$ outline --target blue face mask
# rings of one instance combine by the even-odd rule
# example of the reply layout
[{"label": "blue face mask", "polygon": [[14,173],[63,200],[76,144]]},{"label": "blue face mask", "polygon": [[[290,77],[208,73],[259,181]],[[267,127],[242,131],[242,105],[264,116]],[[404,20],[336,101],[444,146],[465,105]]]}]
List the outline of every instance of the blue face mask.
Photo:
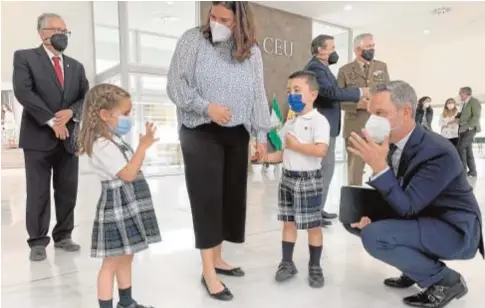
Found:
[{"label": "blue face mask", "polygon": [[117,127],[116,128],[115,126],[114,133],[120,136],[124,135],[130,132],[132,125],[132,121],[130,117],[126,116],[119,116],[118,119]]},{"label": "blue face mask", "polygon": [[302,102],[302,95],[297,93],[298,94],[288,94],[288,103],[291,110],[295,112],[299,112],[303,111],[306,105]]}]

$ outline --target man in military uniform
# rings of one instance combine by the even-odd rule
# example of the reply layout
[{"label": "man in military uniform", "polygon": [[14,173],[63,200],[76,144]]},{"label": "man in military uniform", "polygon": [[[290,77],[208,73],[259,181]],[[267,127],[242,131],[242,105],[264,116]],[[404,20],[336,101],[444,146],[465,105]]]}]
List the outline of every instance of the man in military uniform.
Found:
[{"label": "man in military uniform", "polygon": [[[357,36],[354,40],[354,52],[357,58],[352,62],[341,67],[338,74],[337,80],[340,87],[351,88],[373,88],[381,84],[387,84],[390,80],[386,63],[380,61],[374,60],[375,45],[373,35],[369,33],[365,33]],[[364,126],[370,115],[367,111],[367,101],[364,97],[358,104],[352,103],[342,103],[342,108],[345,112],[345,116],[343,134],[347,144],[351,132],[360,132]],[[348,185],[362,185],[365,163],[361,158],[347,151],[348,155]]]}]

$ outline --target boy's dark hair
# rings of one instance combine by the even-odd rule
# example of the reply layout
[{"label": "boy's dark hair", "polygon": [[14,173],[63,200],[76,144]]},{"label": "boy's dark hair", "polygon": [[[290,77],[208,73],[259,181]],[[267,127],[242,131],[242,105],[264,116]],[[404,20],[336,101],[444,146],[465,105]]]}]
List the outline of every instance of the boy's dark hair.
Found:
[{"label": "boy's dark hair", "polygon": [[300,78],[305,79],[311,90],[318,91],[319,89],[319,85],[317,80],[317,76],[314,72],[306,70],[302,70],[293,73],[287,78],[290,80]]}]

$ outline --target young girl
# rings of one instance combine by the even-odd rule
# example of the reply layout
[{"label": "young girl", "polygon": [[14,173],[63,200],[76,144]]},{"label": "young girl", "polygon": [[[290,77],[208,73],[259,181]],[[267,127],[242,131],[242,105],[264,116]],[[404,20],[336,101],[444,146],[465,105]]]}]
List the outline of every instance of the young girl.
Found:
[{"label": "young girl", "polygon": [[129,93],[114,85],[106,84],[100,84],[93,87],[88,93],[85,99],[82,126],[79,138],[79,154],[87,154],[90,158],[90,164],[101,180],[102,191],[98,201],[96,215],[93,228],[91,253],[92,257],[104,258],[98,277],[98,295],[100,308],[113,308],[112,296],[115,275],[120,299],[117,308],[149,308],[135,302],[131,295],[131,280],[133,255],[138,252],[147,249],[149,244],[161,241],[161,238],[148,184],[140,170],[147,150],[156,140],[154,136],[155,129],[152,123],[146,123],[146,134],[141,136],[136,152],[120,137],[130,132],[131,126],[130,114],[132,107]]}]

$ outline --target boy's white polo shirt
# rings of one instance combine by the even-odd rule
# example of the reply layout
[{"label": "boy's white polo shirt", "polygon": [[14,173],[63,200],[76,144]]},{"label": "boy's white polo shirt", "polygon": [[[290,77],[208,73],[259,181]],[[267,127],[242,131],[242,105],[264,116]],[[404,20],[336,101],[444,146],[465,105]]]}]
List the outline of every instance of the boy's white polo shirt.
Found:
[{"label": "boy's white polo shirt", "polygon": [[321,169],[321,162],[323,157],[310,156],[285,148],[285,137],[287,133],[292,133],[302,144],[311,144],[320,143],[329,144],[330,136],[330,126],[328,120],[315,109],[305,114],[296,116],[292,119],[287,121],[284,126],[280,131],[280,136],[284,150],[283,155],[283,168],[293,171],[312,171]]}]

